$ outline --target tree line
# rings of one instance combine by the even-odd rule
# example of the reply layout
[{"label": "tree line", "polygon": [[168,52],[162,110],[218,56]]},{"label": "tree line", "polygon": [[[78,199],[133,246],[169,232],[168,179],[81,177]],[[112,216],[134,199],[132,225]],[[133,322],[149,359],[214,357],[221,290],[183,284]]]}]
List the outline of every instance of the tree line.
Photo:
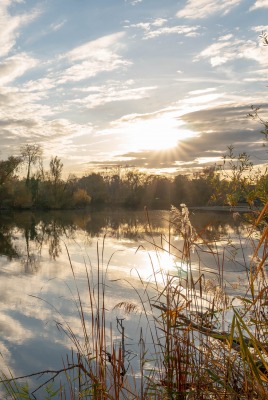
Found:
[{"label": "tree line", "polygon": [[110,206],[134,208],[147,207],[157,209],[164,209],[169,208],[171,204],[178,206],[182,203],[192,206],[205,206],[210,204],[235,206],[240,202],[246,202],[251,206],[265,202],[268,196],[268,186],[267,171],[255,171],[248,155],[244,153],[235,155],[234,150],[230,145],[227,153],[223,156],[223,163],[219,166],[210,167],[190,176],[180,174],[172,178],[161,175],[148,174],[127,166],[117,167],[87,174],[80,178],[72,175],[66,179],[62,179],[63,169],[63,164],[59,156],[51,157],[48,170],[44,170],[41,146],[34,144],[21,145],[19,156],[11,156],[5,160],[0,160],[0,209],[69,209],[84,208],[90,206]]}]

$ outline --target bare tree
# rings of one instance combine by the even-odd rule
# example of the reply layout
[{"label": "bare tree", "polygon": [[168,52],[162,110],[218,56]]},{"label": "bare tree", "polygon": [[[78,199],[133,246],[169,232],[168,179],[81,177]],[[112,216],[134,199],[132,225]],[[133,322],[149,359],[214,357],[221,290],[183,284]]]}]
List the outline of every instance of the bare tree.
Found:
[{"label": "bare tree", "polygon": [[63,165],[64,164],[60,161],[62,160],[56,156],[57,157],[52,157],[50,163],[50,169],[51,179],[54,185],[55,185],[60,181],[62,173]]},{"label": "bare tree", "polygon": [[20,155],[24,162],[27,166],[27,174],[26,183],[28,184],[30,179],[31,167],[37,163],[41,158],[43,151],[40,145],[36,144],[25,144],[27,145],[22,145],[20,148]]}]

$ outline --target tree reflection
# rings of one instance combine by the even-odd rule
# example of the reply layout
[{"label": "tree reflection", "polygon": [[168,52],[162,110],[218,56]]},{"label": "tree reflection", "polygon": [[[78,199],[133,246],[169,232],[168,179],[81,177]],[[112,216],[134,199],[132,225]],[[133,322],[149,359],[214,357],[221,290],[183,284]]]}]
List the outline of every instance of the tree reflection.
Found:
[{"label": "tree reflection", "polygon": [[78,228],[70,216],[67,217],[61,214],[49,213],[43,214],[35,213],[23,212],[4,216],[0,216],[0,255],[8,257],[10,261],[15,258],[20,259],[21,263],[24,267],[25,273],[30,274],[38,272],[40,265],[40,261],[44,245],[48,249],[48,253],[51,259],[56,260],[62,252],[61,245],[63,238],[75,238],[75,232]]},{"label": "tree reflection", "polygon": [[0,255],[6,256],[10,261],[15,258],[19,258],[20,256],[14,244],[14,237],[12,234],[12,230],[9,225],[5,223],[1,223],[0,226]]},{"label": "tree reflection", "polygon": [[26,246],[26,252],[23,263],[24,261],[25,272],[27,273],[31,273],[35,271],[37,272],[39,268],[38,267],[38,258],[34,250],[31,253],[31,242],[35,240],[37,236],[36,226],[36,222],[34,217],[35,216],[31,214],[31,215],[28,222],[28,219],[25,224],[24,231],[24,235]]},{"label": "tree reflection", "polygon": [[[81,232],[88,238],[92,238],[106,235],[118,239],[126,239],[132,242],[140,242],[150,235],[157,237],[168,237],[175,229],[170,223],[170,215],[168,211],[153,211],[148,213],[141,211],[109,210],[111,211],[84,212],[65,212],[59,211],[38,213],[28,212],[0,215],[0,255],[5,256],[10,260],[15,259],[20,259],[25,269],[25,273],[30,274],[38,272],[42,256],[47,251],[50,258],[54,260],[59,258],[63,250],[63,241],[67,239],[75,240],[77,232]],[[190,218],[193,225],[200,236],[209,241],[216,241],[232,232],[237,233],[244,227],[240,220],[235,220],[231,213],[216,213],[191,213]]]},{"label": "tree reflection", "polygon": [[246,224],[246,220],[244,220],[242,215],[238,218],[234,218],[233,213],[225,212],[200,212],[196,213],[192,213],[190,219],[198,234],[208,241],[217,241],[224,237],[226,237],[232,232],[238,235],[241,230],[245,228]]},{"label": "tree reflection", "polygon": [[118,239],[128,239],[132,241],[138,241],[150,233],[156,236],[163,234],[168,230],[168,211],[153,211],[149,218],[146,212],[140,211],[110,210],[112,211],[106,212],[100,211],[91,215],[91,218],[86,225],[85,228],[89,236],[94,237],[102,236],[105,234]]}]

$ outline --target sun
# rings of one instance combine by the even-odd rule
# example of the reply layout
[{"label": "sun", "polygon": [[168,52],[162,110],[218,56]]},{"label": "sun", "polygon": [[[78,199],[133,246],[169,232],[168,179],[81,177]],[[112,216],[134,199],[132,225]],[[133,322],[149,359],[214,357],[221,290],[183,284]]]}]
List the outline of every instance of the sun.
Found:
[{"label": "sun", "polygon": [[150,150],[155,151],[166,150],[171,149],[179,145],[180,141],[188,137],[193,136],[193,133],[179,127],[181,124],[177,120],[173,118],[160,117],[154,119],[142,120],[136,121],[128,130],[130,146],[137,149],[142,150]]}]

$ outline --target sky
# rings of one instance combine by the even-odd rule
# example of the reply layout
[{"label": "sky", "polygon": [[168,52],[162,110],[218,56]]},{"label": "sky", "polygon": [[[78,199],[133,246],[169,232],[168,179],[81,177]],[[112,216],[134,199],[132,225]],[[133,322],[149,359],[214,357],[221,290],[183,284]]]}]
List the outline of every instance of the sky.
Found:
[{"label": "sky", "polygon": [[248,152],[256,165],[267,163],[267,150],[262,144],[261,125],[247,117],[252,105],[259,106],[262,119],[267,117],[268,48],[263,45],[260,34],[268,31],[268,0],[20,0],[0,0],[0,160],[19,153],[20,145],[40,144],[46,161],[56,156],[63,162],[65,173],[80,176],[106,168],[128,165],[151,173],[177,174],[199,172],[208,166],[220,162],[228,146],[232,145],[237,153]]}]

